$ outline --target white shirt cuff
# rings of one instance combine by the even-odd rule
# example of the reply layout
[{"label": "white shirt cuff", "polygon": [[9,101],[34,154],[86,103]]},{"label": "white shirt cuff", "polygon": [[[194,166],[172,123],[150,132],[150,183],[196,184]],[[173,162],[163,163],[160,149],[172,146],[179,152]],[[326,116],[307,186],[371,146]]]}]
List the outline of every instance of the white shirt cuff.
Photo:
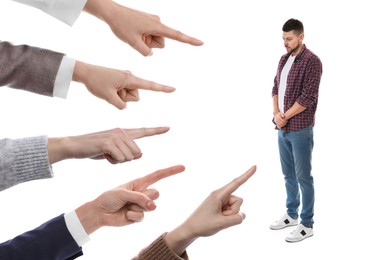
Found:
[{"label": "white shirt cuff", "polygon": [[75,211],[71,211],[71,212],[65,214],[64,217],[66,224],[67,227],[72,236],[78,245],[80,247],[81,247],[90,240],[90,238],[86,232],[79,219]]},{"label": "white shirt cuff", "polygon": [[55,97],[66,98],[68,94],[69,87],[72,80],[73,73],[76,61],[76,60],[73,59],[66,56],[64,56],[62,60],[56,77],[54,86],[53,95]]},{"label": "white shirt cuff", "polygon": [[18,2],[37,8],[46,13],[67,24],[72,26],[79,16],[87,1],[88,0],[12,0]]}]

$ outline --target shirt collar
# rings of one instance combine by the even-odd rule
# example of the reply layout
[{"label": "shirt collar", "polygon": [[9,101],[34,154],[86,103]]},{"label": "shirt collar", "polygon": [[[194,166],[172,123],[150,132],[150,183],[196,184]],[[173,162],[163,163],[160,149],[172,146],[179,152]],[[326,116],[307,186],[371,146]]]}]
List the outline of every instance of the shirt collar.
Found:
[{"label": "shirt collar", "polygon": [[[298,52],[298,55],[296,55],[294,62],[297,62],[295,61],[300,60],[303,55],[304,52],[307,48],[305,44],[304,43],[302,49],[299,54]],[[291,54],[292,53],[287,53],[285,57],[285,61],[287,61],[289,57]]]}]

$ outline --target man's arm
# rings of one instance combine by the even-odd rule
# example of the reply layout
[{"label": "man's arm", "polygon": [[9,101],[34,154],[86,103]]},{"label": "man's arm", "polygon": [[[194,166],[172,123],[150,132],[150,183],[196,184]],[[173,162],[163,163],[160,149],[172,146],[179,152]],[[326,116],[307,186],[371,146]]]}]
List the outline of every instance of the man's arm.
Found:
[{"label": "man's arm", "polygon": [[0,259],[5,260],[11,259],[24,260],[36,259],[40,260],[63,259],[73,259],[83,254],[81,249],[74,240],[67,228],[64,217],[65,216],[61,215],[45,223],[33,230],[24,233],[12,239],[0,244]]},{"label": "man's arm", "polygon": [[[5,260],[12,259],[23,260],[36,259],[40,260],[63,259],[73,259],[83,254],[80,246],[88,240],[87,236],[104,226],[123,226],[142,221],[144,216],[144,211],[153,211],[156,207],[154,201],[158,198],[159,194],[157,190],[148,187],[160,180],[182,172],[185,168],[181,165],[177,165],[169,168],[159,170],[130,182],[103,193],[94,200],[86,203],[75,210],[74,214],[70,213],[65,215],[61,215],[45,223],[39,227],[0,244],[0,259]],[[80,234],[84,232],[85,239],[80,239]],[[70,233],[78,231],[80,233]]]},{"label": "man's arm", "polygon": [[274,116],[281,111],[279,111],[278,102],[278,95],[273,95],[273,114]]},{"label": "man's arm", "polygon": [[285,119],[288,120],[299,114],[305,110],[307,108],[301,105],[297,102],[295,102],[293,106],[288,110],[284,113]]},{"label": "man's arm", "polygon": [[287,124],[287,120],[284,113],[281,113],[279,109],[278,102],[278,95],[276,94],[274,95],[273,96],[273,121],[279,129],[280,128],[281,128]]},{"label": "man's arm", "polygon": [[[322,64],[319,58],[314,55],[311,60],[308,64],[306,68],[304,79],[303,87],[301,93],[301,95],[297,98],[296,103],[304,110],[303,108],[309,108],[314,105],[317,101],[318,97],[319,89],[322,73]],[[294,113],[298,108],[298,106],[294,107],[295,103],[293,107]]]}]

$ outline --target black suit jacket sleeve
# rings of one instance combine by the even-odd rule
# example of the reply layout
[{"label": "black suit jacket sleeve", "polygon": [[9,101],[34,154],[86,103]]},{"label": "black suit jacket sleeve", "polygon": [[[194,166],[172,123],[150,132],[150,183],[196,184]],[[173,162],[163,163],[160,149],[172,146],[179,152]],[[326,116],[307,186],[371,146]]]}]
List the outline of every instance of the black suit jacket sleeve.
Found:
[{"label": "black suit jacket sleeve", "polygon": [[82,250],[77,244],[71,235],[66,225],[63,214],[43,224],[35,229],[22,234],[10,240],[0,244],[0,260],[53,260],[74,259],[82,255],[83,255]]},{"label": "black suit jacket sleeve", "polygon": [[9,43],[10,42],[0,42],[0,86],[8,86],[12,88],[20,89],[47,96],[52,96],[56,77],[64,54],[26,45],[20,45],[16,46]]}]

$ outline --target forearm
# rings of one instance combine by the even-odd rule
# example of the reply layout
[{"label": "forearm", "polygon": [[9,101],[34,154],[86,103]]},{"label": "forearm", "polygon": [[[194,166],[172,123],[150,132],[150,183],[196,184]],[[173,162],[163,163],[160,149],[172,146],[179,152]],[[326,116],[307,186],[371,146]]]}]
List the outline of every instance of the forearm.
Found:
[{"label": "forearm", "polygon": [[69,157],[66,146],[67,140],[70,138],[48,138],[48,155],[49,163],[52,164],[63,160],[68,158]]},{"label": "forearm", "polygon": [[101,215],[99,214],[100,210],[96,209],[96,203],[95,201],[91,201],[86,203],[79,207],[75,210],[78,218],[84,229],[87,234],[89,235],[91,234],[103,226],[101,220]]},{"label": "forearm", "polygon": [[114,15],[114,7],[117,5],[111,0],[88,0],[83,9],[86,12],[109,24],[111,22],[112,18]]},{"label": "forearm", "polygon": [[52,164],[67,159],[75,159],[90,158],[92,153],[96,153],[93,151],[97,151],[96,147],[92,145],[84,140],[84,136],[68,136],[66,137],[53,137],[48,138],[48,153],[49,163]]},{"label": "forearm", "polygon": [[299,114],[305,110],[307,108],[301,105],[297,102],[295,102],[293,106],[288,110],[285,112],[285,116],[286,120],[288,120],[293,117]]},{"label": "forearm", "polygon": [[281,111],[279,111],[278,102],[278,95],[274,95],[273,98],[273,115],[275,115]]},{"label": "forearm", "polygon": [[194,235],[191,231],[192,230],[187,228],[186,229],[185,224],[181,225],[170,232],[166,233],[165,240],[167,244],[176,254],[180,256],[186,251],[187,247],[195,241],[198,237]]},{"label": "forearm", "polygon": [[79,83],[86,84],[87,82],[87,78],[91,78],[91,74],[92,72],[91,67],[94,66],[81,61],[76,61],[74,68],[72,77],[72,81],[78,82]]}]

